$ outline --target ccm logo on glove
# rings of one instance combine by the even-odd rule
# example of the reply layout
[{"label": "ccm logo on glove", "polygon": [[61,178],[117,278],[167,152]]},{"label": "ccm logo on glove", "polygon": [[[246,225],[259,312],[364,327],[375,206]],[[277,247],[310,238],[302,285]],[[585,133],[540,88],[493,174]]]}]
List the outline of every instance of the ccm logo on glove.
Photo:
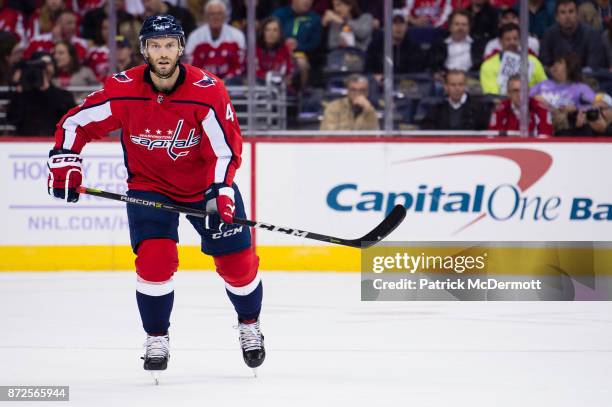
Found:
[{"label": "ccm logo on glove", "polygon": [[61,156],[55,156],[50,158],[50,159],[53,164],[70,163],[78,163],[79,167],[80,167],[83,161],[79,156],[65,155]]},{"label": "ccm logo on glove", "polygon": [[51,150],[48,162],[49,173],[47,186],[49,194],[57,198],[64,199],[70,202],[77,202],[79,198],[76,188],[80,186],[82,182],[82,158],[77,154],[69,150],[58,149],[60,150]]}]

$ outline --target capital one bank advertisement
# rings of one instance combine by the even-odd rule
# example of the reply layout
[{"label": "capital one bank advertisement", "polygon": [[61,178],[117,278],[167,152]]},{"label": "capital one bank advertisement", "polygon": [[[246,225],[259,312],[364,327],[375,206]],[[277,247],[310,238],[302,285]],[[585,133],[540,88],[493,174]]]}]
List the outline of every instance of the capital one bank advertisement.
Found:
[{"label": "capital one bank advertisement", "polygon": [[[407,218],[391,236],[389,240],[404,241],[435,240],[538,241],[603,241],[611,239],[612,193],[607,175],[612,169],[612,144],[604,143],[348,143],[305,144],[267,144],[258,148],[257,166],[258,196],[272,196],[280,190],[284,192],[282,209],[274,208],[275,200],[257,199],[258,214],[277,217],[279,222],[299,222],[298,226],[328,233],[337,232],[356,237],[378,222],[398,203],[407,207]],[[275,236],[262,236],[262,241],[273,243],[285,240]],[[276,168],[288,168],[281,179]],[[275,162],[274,168],[265,163]]]}]

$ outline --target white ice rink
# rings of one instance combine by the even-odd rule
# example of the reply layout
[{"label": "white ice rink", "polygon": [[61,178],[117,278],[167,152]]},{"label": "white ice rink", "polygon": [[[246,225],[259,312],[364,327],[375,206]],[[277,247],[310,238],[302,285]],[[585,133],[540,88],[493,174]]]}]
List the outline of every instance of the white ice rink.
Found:
[{"label": "white ice rink", "polygon": [[[94,406],[266,406],[352,407],[357,406],[551,406],[612,407],[612,302],[475,302],[446,302],[360,303],[360,276],[353,273],[264,273],[264,307],[261,320],[268,354],[256,380],[242,361],[232,309],[218,276],[211,272],[179,272],[176,276],[176,296],[171,329],[171,357],[169,367],[158,387],[142,369],[140,357],[144,340],[135,301],[133,272],[94,273],[69,272],[63,273],[0,273],[0,385],[70,385],[70,403],[18,402],[11,405]],[[12,404],[0,401],[0,407]]]}]

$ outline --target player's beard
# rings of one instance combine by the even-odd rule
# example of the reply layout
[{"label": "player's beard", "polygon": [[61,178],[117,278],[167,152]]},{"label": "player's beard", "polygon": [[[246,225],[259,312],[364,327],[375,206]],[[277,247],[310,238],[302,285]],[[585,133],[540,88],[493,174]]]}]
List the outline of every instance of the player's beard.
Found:
[{"label": "player's beard", "polygon": [[161,79],[169,79],[173,75],[177,68],[179,63],[179,58],[176,59],[171,69],[166,73],[164,73],[157,69],[156,64],[151,62],[150,58],[147,58],[147,63],[151,72],[156,76]]}]

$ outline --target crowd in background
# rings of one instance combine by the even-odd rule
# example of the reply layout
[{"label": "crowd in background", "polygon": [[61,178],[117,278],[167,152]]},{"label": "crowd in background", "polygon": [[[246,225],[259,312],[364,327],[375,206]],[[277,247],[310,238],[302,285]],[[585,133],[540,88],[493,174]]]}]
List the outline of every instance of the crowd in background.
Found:
[{"label": "crowd in background", "polygon": [[[442,130],[518,130],[520,49],[519,6],[517,0],[394,0],[392,22],[395,116],[399,128]],[[310,111],[322,120],[316,126],[324,130],[375,130],[380,128],[384,66],[383,1],[361,0],[256,0],[256,75],[258,83],[282,85],[297,104],[290,112],[291,125],[298,126],[300,114]],[[4,107],[8,123],[16,126],[16,134],[30,135],[49,134],[64,112],[88,93],[75,92],[73,87],[99,87],[110,75],[108,36],[109,28],[107,0],[0,0],[0,85],[9,89],[0,96],[11,101]],[[529,0],[529,38],[528,45],[530,128],[533,136],[572,135],[612,135],[612,0]],[[165,12],[179,19],[187,36],[184,61],[208,70],[223,79],[228,86],[246,84],[246,0],[112,0],[117,11],[116,59],[118,72],[142,63],[138,34],[143,18]]]}]

